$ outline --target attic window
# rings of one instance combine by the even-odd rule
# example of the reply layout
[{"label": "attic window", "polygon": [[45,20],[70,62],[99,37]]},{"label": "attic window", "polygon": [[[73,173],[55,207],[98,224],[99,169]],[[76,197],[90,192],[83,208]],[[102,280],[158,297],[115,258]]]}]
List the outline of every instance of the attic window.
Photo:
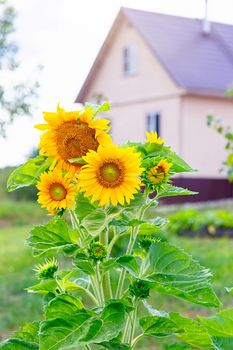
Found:
[{"label": "attic window", "polygon": [[138,65],[138,51],[136,45],[129,45],[123,48],[123,74],[126,75],[133,75],[137,73]]}]

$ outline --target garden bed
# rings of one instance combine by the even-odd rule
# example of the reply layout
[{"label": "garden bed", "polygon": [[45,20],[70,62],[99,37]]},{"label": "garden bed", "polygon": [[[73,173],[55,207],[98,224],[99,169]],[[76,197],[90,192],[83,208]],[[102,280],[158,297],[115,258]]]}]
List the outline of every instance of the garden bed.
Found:
[{"label": "garden bed", "polygon": [[188,210],[181,210],[173,214],[168,217],[168,224],[166,230],[169,234],[172,233],[176,234],[180,236],[195,237],[208,237],[217,238],[224,237],[233,238],[233,212],[225,210],[220,210],[216,209],[208,210],[186,209]]}]

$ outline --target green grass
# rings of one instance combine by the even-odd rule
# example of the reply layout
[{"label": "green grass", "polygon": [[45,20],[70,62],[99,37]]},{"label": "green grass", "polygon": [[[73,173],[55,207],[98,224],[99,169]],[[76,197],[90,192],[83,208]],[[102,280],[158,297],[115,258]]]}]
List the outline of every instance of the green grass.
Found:
[{"label": "green grass", "polygon": [[28,295],[24,288],[33,284],[35,280],[30,267],[36,263],[32,257],[30,249],[25,246],[24,241],[30,227],[25,226],[20,228],[13,227],[9,228],[0,229],[0,312],[0,338],[7,335],[12,331],[25,322],[31,321],[35,318],[37,318],[41,311],[41,305],[38,304],[38,297],[35,295]]},{"label": "green grass", "polygon": [[22,225],[41,223],[46,220],[45,210],[41,209],[37,202],[23,201],[1,200],[0,203],[0,227],[19,226],[24,226]]}]

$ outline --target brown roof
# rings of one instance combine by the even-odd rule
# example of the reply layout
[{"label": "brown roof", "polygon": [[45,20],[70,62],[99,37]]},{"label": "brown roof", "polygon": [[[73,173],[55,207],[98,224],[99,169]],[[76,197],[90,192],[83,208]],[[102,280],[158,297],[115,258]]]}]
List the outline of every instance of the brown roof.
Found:
[{"label": "brown roof", "polygon": [[[214,22],[211,23],[211,30],[209,34],[205,34],[202,29],[202,20],[160,14],[126,8],[122,8],[118,18],[123,15],[131,23],[144,39],[147,44],[176,83],[189,91],[206,94],[206,93],[223,95],[225,91],[233,81],[233,26]],[[75,102],[82,102],[86,91],[92,79],[102,51],[106,48],[107,42],[105,42]],[[109,41],[110,31],[107,41]]]}]

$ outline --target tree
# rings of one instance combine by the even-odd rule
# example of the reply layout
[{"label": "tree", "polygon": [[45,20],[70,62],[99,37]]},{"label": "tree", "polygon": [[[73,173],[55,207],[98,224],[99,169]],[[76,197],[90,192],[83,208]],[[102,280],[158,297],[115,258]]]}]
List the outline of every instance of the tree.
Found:
[{"label": "tree", "polygon": [[[4,137],[8,126],[10,125],[17,116],[30,115],[32,111],[32,103],[36,96],[39,85],[36,81],[29,84],[24,82],[14,83],[9,86],[9,81],[5,85],[2,78],[1,80],[0,87],[0,108],[1,112],[0,121],[0,137]],[[17,60],[18,45],[12,39],[12,34],[15,30],[14,22],[17,14],[14,8],[8,5],[7,0],[0,0],[0,74],[5,73],[9,73],[19,70],[20,64]]]},{"label": "tree", "polygon": [[[233,181],[233,131],[230,126],[224,126],[222,125],[222,121],[211,115],[210,114],[207,118],[207,124],[210,126],[225,138],[226,141],[225,148],[227,154],[225,159],[222,163],[223,167],[219,170],[222,171],[226,168],[227,170],[227,174],[229,182],[232,183]],[[233,97],[233,90],[232,88],[228,90],[227,90],[226,94],[230,97]]]}]

